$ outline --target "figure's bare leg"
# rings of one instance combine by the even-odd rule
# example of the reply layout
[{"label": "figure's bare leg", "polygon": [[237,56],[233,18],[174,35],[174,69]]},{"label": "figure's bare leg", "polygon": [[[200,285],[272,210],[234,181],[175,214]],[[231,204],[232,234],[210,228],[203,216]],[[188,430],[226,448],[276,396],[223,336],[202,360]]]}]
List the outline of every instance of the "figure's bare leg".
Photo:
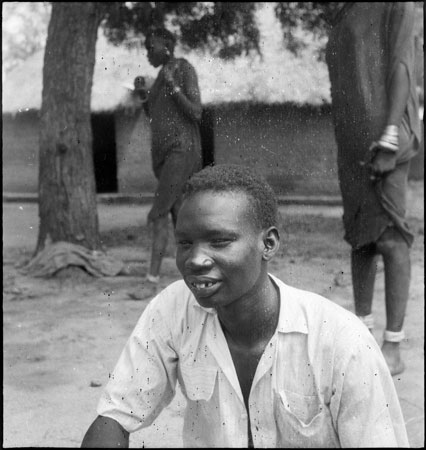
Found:
[{"label": "figure's bare leg", "polygon": [[153,230],[152,237],[153,241],[151,254],[151,258],[150,269],[149,274],[154,277],[158,277],[160,272],[162,261],[166,251],[168,240],[168,216],[164,216],[156,219],[153,223]]},{"label": "figure's bare leg", "polygon": [[168,216],[158,218],[152,222],[152,239],[151,258],[150,269],[145,279],[143,279],[139,288],[133,292],[129,292],[128,295],[135,300],[150,300],[156,295],[159,289],[159,275],[162,261],[166,251],[168,239]]},{"label": "figure's bare leg", "polygon": [[364,322],[371,332],[373,328],[372,307],[375,280],[377,268],[377,256],[374,244],[357,249],[353,249],[351,253],[351,260],[352,280],[355,305],[355,313]]},{"label": "figure's bare leg", "polygon": [[400,353],[400,343],[404,337],[403,330],[403,326],[409,294],[409,289],[411,273],[409,249],[408,245],[396,228],[392,227],[387,229],[383,234],[377,243],[377,250],[383,257],[385,273],[385,284],[386,316],[387,320],[382,349],[383,354],[393,375],[400,373],[405,369]]}]

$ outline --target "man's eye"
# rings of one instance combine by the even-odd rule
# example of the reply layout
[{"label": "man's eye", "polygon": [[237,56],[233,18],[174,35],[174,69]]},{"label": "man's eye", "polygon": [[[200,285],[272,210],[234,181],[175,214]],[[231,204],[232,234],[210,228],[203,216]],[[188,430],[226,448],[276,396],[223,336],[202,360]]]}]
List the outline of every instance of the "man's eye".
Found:
[{"label": "man's eye", "polygon": [[231,243],[233,241],[230,239],[225,238],[223,239],[215,239],[211,241],[211,246],[217,248],[221,248],[225,247]]},{"label": "man's eye", "polygon": [[178,246],[182,248],[189,248],[191,246],[191,242],[189,241],[183,240],[179,240],[177,243]]}]

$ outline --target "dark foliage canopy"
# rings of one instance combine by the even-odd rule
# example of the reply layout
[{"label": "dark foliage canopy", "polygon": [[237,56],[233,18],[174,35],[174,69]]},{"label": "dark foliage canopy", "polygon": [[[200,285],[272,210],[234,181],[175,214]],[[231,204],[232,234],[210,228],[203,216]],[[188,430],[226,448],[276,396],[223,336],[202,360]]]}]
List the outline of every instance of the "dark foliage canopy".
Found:
[{"label": "dark foliage canopy", "polygon": [[[260,53],[259,42],[259,32],[256,22],[255,13],[258,6],[258,2],[112,2],[109,6],[103,26],[107,37],[114,43],[119,44],[126,40],[141,40],[149,28],[167,24],[173,27],[181,44],[188,49],[207,49],[223,59],[230,59],[243,54],[247,54],[253,51]],[[290,50],[296,53],[303,47],[303,42],[294,35],[294,30],[300,28],[309,30],[320,37],[326,35],[327,29],[327,16],[331,14],[339,4],[335,2],[278,2],[275,6],[275,13],[282,25],[284,42]]]}]

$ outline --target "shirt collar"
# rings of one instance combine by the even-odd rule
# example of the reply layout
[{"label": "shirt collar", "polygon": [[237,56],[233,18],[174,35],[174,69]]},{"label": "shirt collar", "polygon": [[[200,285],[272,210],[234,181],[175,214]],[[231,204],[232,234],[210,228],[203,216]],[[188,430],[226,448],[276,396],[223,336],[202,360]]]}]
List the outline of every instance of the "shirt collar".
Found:
[{"label": "shirt collar", "polygon": [[280,297],[280,308],[279,319],[277,327],[277,332],[286,333],[298,332],[308,334],[308,328],[306,320],[306,316],[303,308],[299,301],[299,291],[285,284],[280,279],[270,274],[269,275],[279,289]]},{"label": "shirt collar", "polygon": [[[283,333],[298,332],[308,334],[308,328],[304,311],[299,302],[295,290],[285,284],[279,279],[271,274],[268,274],[279,290],[280,296],[280,306],[279,319],[277,327],[277,331]],[[198,304],[194,296],[194,306],[201,309],[207,313],[215,315],[218,312],[213,308],[206,308]]]}]

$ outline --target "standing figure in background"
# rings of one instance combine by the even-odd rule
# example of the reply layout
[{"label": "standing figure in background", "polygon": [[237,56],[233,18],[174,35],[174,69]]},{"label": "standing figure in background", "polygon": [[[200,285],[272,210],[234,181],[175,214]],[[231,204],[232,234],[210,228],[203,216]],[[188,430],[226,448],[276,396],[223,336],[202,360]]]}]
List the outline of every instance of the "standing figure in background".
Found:
[{"label": "standing figure in background", "polygon": [[[185,58],[174,58],[175,36],[166,29],[154,29],[147,34],[145,44],[150,64],[155,67],[162,67],[149,93],[147,104],[151,125],[152,137],[152,146],[151,150],[153,171],[158,182],[153,205],[148,215],[148,224],[152,230],[152,247],[150,268],[142,287],[130,296],[138,300],[150,297],[155,293],[160,277],[160,267],[168,244],[168,222],[170,213],[175,227],[177,214],[181,201],[181,193],[184,184],[191,175],[202,168],[202,158],[200,128],[202,109],[197,75],[195,69]],[[135,91],[139,84],[135,81]],[[141,89],[146,89],[142,83]]]},{"label": "standing figure in background", "polygon": [[413,31],[415,8],[413,2],[343,2],[330,19],[331,27],[326,56],[330,77],[335,132],[338,149],[338,165],[339,181],[343,200],[345,239],[351,246],[351,267],[356,315],[372,330],[373,326],[372,304],[378,256],[383,258],[385,278],[386,327],[383,338],[382,351],[393,376],[405,370],[399,346],[404,337],[403,324],[409,295],[410,273],[410,249],[413,237],[405,220],[409,163],[418,150],[420,139],[420,127],[414,70],[415,52]]}]

